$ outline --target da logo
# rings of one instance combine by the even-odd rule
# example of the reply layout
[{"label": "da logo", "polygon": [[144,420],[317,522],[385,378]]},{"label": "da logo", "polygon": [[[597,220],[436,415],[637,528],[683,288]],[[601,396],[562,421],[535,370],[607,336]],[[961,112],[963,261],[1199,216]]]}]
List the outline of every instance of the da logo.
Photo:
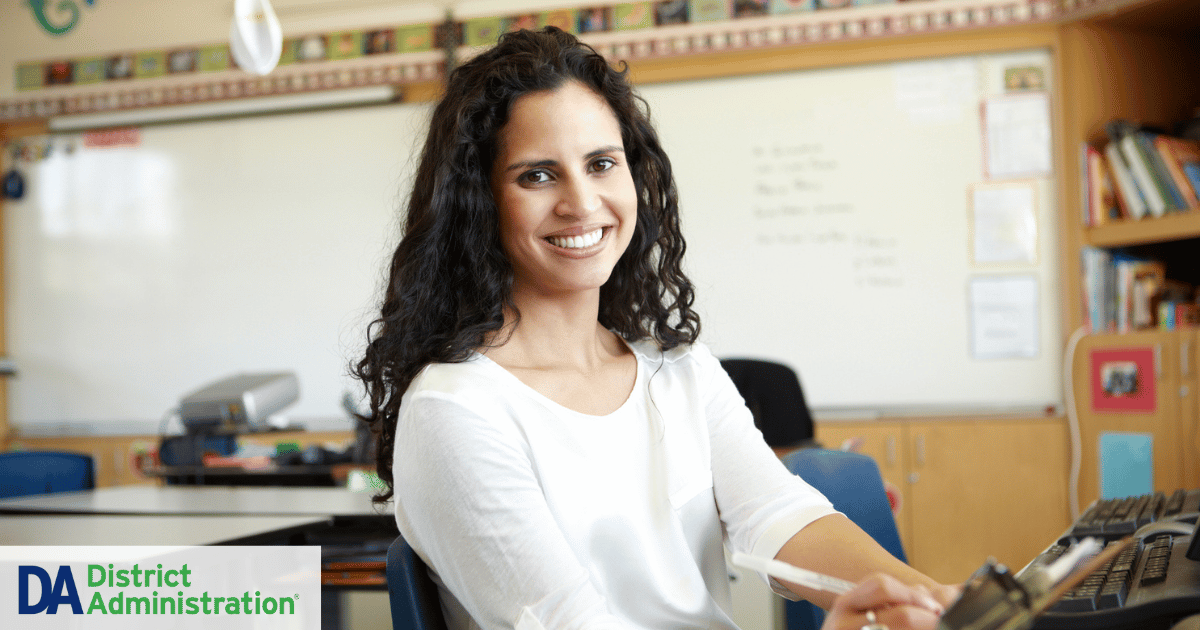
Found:
[{"label": "da logo", "polygon": [[[49,614],[57,614],[59,606],[63,604],[70,605],[72,613],[82,614],[82,606],[70,567],[60,566],[52,584],[49,572],[39,566],[19,566],[18,614],[36,614],[45,611]],[[40,583],[40,598],[35,602],[30,602],[30,585],[35,577]]]}]

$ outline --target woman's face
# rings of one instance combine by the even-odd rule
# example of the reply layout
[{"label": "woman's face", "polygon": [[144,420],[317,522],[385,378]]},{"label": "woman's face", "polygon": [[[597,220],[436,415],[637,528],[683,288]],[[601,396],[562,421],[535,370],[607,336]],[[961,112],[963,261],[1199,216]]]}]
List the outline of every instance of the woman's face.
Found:
[{"label": "woman's face", "polygon": [[624,151],[619,123],[604,99],[579,82],[569,82],[554,91],[529,93],[518,98],[512,105],[509,120],[499,133],[498,152],[491,174],[491,185],[498,208],[501,242],[514,271],[514,294],[553,297],[580,291],[599,290],[630,242],[636,224],[637,194]]}]

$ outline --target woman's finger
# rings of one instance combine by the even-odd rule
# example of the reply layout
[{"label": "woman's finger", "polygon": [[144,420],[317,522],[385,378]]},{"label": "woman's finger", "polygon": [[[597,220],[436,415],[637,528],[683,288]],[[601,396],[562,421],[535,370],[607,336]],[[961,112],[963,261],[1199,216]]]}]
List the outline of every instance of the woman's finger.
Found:
[{"label": "woman's finger", "polygon": [[862,581],[852,590],[835,600],[834,608],[840,607],[847,611],[862,612],[895,606],[907,605],[925,609],[935,615],[939,615],[944,611],[944,607],[930,592],[927,588],[907,585],[893,577],[885,574],[873,574]]}]

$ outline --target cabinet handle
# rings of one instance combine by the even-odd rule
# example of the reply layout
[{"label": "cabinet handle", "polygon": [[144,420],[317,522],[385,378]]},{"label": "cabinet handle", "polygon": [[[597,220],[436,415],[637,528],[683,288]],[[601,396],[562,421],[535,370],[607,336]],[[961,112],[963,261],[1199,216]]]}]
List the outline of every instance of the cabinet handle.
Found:
[{"label": "cabinet handle", "polygon": [[911,472],[908,477],[909,484],[914,484],[919,482],[920,476],[919,472]]},{"label": "cabinet handle", "polygon": [[1163,378],[1162,357],[1162,348],[1161,344],[1155,344],[1154,349],[1154,357],[1156,378],[1160,380]]},{"label": "cabinet handle", "polygon": [[916,462],[918,466],[924,466],[926,459],[925,444],[925,440],[924,436],[919,434],[915,437]]},{"label": "cabinet handle", "polygon": [[894,467],[897,463],[897,441],[895,435],[889,435],[886,444],[886,460],[889,467]]}]

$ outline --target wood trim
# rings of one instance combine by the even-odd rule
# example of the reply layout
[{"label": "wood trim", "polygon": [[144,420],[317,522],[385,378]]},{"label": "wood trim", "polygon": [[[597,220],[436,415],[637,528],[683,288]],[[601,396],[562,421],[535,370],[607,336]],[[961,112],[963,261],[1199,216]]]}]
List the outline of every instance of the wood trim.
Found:
[{"label": "wood trim", "polygon": [[1056,47],[1055,26],[1048,24],[1037,24],[923,35],[909,35],[886,39],[875,39],[745,50],[634,61],[630,63],[631,79],[636,84],[646,84],[825,68],[1013,50]]},{"label": "wood trim", "polygon": [[[31,119],[19,121],[0,122],[0,146],[6,146],[11,140],[48,133],[45,120]],[[0,378],[0,450],[6,450],[12,437],[12,432],[9,420],[7,378]],[[0,356],[7,355],[7,341],[6,302],[8,293],[4,266],[0,264]],[[4,260],[4,222],[0,220],[0,260]],[[4,206],[3,197],[0,197],[0,217],[3,216]]]}]

